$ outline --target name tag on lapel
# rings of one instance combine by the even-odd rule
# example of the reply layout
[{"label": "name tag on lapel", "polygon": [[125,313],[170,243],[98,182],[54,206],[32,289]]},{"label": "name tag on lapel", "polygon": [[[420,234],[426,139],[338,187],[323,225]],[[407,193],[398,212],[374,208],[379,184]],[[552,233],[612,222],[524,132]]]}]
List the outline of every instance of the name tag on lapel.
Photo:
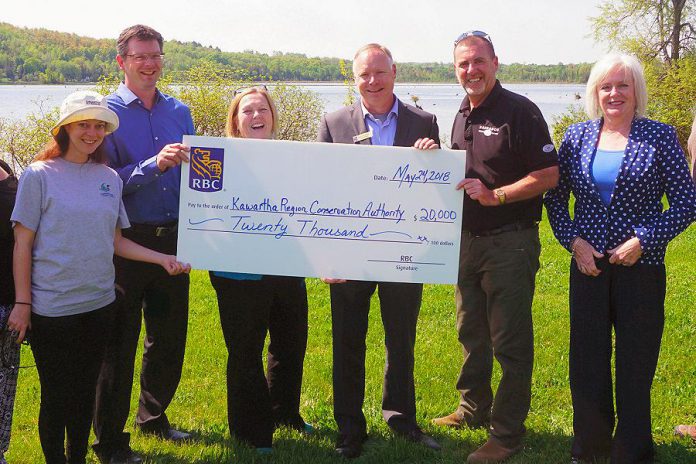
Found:
[{"label": "name tag on lapel", "polygon": [[353,136],[353,143],[358,143],[362,141],[370,138],[373,136],[373,132],[371,128],[366,132],[362,133],[355,136]]}]

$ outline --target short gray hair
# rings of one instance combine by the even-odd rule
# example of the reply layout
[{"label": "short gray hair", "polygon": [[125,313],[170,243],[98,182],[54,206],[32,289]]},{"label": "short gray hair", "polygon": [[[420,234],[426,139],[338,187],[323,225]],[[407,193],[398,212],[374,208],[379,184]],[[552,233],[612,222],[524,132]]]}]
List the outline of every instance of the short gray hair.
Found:
[{"label": "short gray hair", "polygon": [[366,51],[374,49],[382,52],[388,57],[390,62],[390,66],[394,64],[394,60],[390,51],[387,47],[377,43],[369,43],[359,48],[356,52],[353,58],[353,71],[355,71],[355,61],[359,55]]},{"label": "short gray hair", "polygon": [[631,75],[633,80],[636,106],[635,110],[636,116],[641,117],[645,115],[647,104],[647,87],[644,75],[643,67],[637,58],[631,55],[621,54],[610,54],[605,56],[595,63],[590,73],[586,87],[585,102],[585,108],[588,115],[592,118],[600,118],[603,114],[599,103],[598,92],[598,88],[603,79],[612,71],[617,68],[623,70]]}]

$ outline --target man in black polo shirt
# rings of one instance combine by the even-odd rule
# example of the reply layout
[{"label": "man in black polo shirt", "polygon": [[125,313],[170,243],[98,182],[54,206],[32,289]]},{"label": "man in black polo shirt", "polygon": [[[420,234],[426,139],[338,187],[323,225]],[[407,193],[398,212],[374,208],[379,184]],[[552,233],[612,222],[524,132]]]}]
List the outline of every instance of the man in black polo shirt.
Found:
[{"label": "man in black polo shirt", "polygon": [[[496,77],[498,62],[490,37],[481,31],[471,31],[461,35],[455,42],[454,61],[457,78],[467,94],[454,121],[452,132],[452,149],[466,149],[466,177],[457,186],[465,189],[459,275],[456,291],[458,335],[464,351],[464,361],[457,383],[461,396],[460,405],[454,413],[434,420],[434,424],[457,427],[490,426],[490,437],[484,445],[468,456],[467,463],[500,462],[522,449],[521,441],[525,431],[524,423],[530,407],[533,360],[532,304],[536,273],[539,267],[540,246],[537,223],[541,220],[542,193],[556,185],[558,178],[557,155],[541,112],[530,100],[502,88]],[[491,386],[492,363],[494,354],[502,369],[502,376],[494,399]]]}]

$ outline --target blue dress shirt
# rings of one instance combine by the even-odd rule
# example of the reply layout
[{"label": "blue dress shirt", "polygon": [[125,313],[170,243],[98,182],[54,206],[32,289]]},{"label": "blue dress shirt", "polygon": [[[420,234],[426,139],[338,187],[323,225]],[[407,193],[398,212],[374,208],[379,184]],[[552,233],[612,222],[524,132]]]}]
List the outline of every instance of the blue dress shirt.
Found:
[{"label": "blue dress shirt", "polygon": [[152,109],[148,110],[134,93],[121,83],[116,92],[107,97],[108,106],[118,114],[120,124],[118,130],[106,137],[104,147],[111,167],[118,172],[123,181],[123,201],[131,223],[157,225],[167,224],[178,220],[179,192],[181,170],[179,166],[161,173],[156,163],[156,156],[165,145],[182,142],[183,135],[193,135],[195,131],[189,108],[176,99],[157,91],[156,101]]},{"label": "blue dress shirt", "polygon": [[394,102],[392,107],[383,120],[379,120],[367,110],[361,101],[361,105],[367,128],[372,130],[373,134],[371,140],[371,145],[393,146],[396,133],[398,114],[398,99],[394,96]]}]

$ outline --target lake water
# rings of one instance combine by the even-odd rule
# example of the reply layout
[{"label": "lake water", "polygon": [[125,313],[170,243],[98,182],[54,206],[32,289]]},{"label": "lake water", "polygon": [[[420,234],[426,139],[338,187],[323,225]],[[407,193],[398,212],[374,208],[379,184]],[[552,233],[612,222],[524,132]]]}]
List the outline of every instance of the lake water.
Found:
[{"label": "lake water", "polygon": [[[77,90],[90,89],[90,85],[0,85],[0,117],[19,119],[30,113],[38,112],[41,105],[45,110],[57,106],[70,93]],[[412,96],[418,97],[418,103],[427,111],[437,115],[441,133],[449,135],[454,117],[459,108],[464,92],[460,85],[454,84],[396,84],[395,93],[402,101],[412,104]],[[572,104],[577,102],[576,95],[584,95],[584,85],[572,84],[503,84],[506,88],[529,98],[538,105],[549,125],[553,123],[553,117],[562,113]],[[346,95],[346,87],[341,84],[326,83],[324,84],[298,84],[303,88],[317,93],[324,101],[325,111],[329,112],[340,108]]]}]

